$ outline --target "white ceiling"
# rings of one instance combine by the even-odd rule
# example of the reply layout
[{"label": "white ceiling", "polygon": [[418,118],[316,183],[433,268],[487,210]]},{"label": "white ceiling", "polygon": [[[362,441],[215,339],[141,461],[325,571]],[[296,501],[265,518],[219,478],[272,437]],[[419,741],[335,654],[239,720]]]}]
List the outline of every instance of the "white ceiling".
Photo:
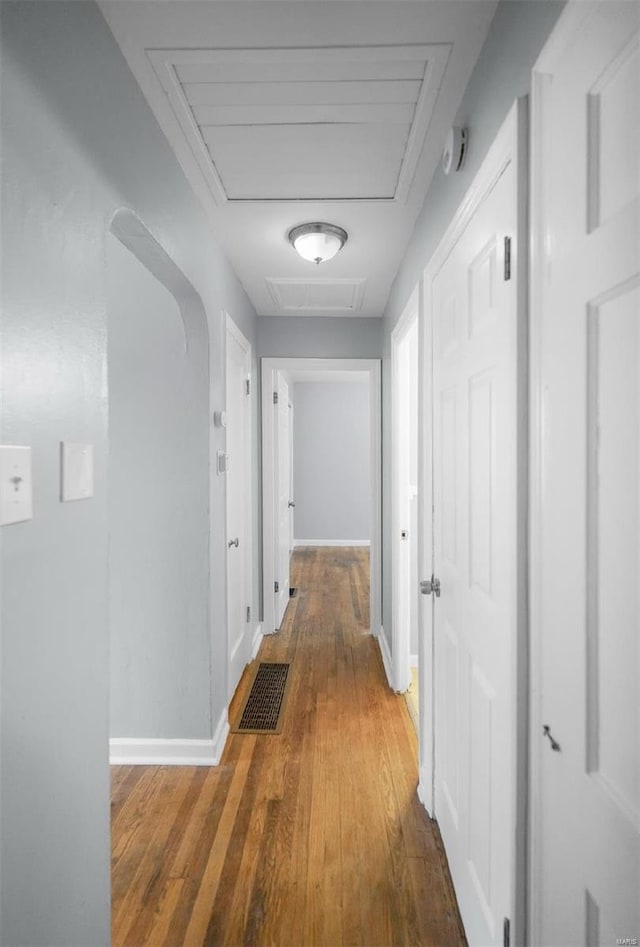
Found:
[{"label": "white ceiling", "polygon": [[[259,314],[382,316],[392,282],[441,154],[443,144],[485,37],[498,0],[228,0],[141,0],[134,2],[103,1],[100,7],[231,262]],[[321,219],[345,228],[350,236],[339,256],[319,267],[299,258],[286,239],[290,229],[298,224]]]}]

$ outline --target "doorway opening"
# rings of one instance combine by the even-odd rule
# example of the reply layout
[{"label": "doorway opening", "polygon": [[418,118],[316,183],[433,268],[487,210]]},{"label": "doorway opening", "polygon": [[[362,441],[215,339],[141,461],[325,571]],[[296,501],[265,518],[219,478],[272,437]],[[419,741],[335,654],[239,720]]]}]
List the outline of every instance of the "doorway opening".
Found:
[{"label": "doorway opening", "polygon": [[272,633],[281,627],[287,605],[291,597],[290,562],[292,548],[335,547],[337,552],[346,547],[368,547],[370,566],[370,631],[379,634],[381,607],[381,542],[380,535],[381,475],[380,362],[376,360],[264,358],[262,362],[263,458],[263,556],[264,634]]},{"label": "doorway opening", "polygon": [[108,313],[109,459],[110,752],[111,763],[197,762],[215,763],[210,747],[209,520],[209,469],[202,461],[209,453],[208,331],[202,302],[190,283],[133,212],[123,208],[114,215],[107,238]]}]

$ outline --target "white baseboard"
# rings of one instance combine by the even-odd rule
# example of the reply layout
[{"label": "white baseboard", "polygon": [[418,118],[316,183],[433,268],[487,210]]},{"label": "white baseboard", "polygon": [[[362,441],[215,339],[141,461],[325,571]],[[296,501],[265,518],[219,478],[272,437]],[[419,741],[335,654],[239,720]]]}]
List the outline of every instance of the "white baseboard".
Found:
[{"label": "white baseboard", "polygon": [[419,776],[419,781],[417,791],[418,798],[425,809],[430,818],[433,818],[433,814],[429,807],[428,803],[431,793],[427,791],[427,786],[424,772],[422,767],[420,767]]},{"label": "white baseboard", "polygon": [[251,653],[251,662],[255,659],[258,653],[263,637],[262,624],[258,623],[255,629],[252,640]]},{"label": "white baseboard", "polygon": [[392,660],[387,640],[382,626],[377,637],[382,657],[384,669],[389,687],[394,691],[392,668]]},{"label": "white baseboard", "polygon": [[214,732],[213,740],[214,756],[215,762],[211,765],[218,765],[225,747],[227,737],[230,730],[228,715],[228,708],[225,707],[220,716]]},{"label": "white baseboard", "polygon": [[294,539],[294,547],[370,547],[370,540],[328,540]]},{"label": "white baseboard", "polygon": [[418,654],[410,654],[409,663],[410,668],[419,668],[419,658]]},{"label": "white baseboard", "polygon": [[226,707],[218,723],[213,739],[116,738],[110,738],[110,765],[152,765],[175,766],[218,766],[229,731],[228,717]]}]

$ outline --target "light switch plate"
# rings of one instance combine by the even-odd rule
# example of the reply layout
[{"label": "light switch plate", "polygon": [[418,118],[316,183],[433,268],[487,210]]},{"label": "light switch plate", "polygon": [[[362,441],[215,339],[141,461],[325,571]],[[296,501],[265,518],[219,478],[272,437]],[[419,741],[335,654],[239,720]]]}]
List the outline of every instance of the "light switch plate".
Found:
[{"label": "light switch plate", "polygon": [[33,519],[31,447],[26,446],[1,445],[0,450],[0,525],[4,526]]},{"label": "light switch plate", "polygon": [[93,445],[68,442],[61,442],[61,501],[66,502],[90,498],[94,495],[93,472]]},{"label": "light switch plate", "polygon": [[228,454],[223,451],[217,451],[217,471],[218,475],[220,475],[227,472],[229,467],[229,461]]}]

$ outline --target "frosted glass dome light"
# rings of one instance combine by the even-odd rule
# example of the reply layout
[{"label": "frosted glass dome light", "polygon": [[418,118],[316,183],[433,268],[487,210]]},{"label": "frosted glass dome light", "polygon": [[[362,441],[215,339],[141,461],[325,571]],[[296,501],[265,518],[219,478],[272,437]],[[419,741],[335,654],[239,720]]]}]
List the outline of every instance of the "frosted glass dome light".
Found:
[{"label": "frosted glass dome light", "polygon": [[288,236],[289,241],[301,257],[306,260],[317,264],[328,261],[336,255],[348,239],[346,231],[340,227],[330,224],[317,222],[305,224],[296,227],[291,230]]}]

